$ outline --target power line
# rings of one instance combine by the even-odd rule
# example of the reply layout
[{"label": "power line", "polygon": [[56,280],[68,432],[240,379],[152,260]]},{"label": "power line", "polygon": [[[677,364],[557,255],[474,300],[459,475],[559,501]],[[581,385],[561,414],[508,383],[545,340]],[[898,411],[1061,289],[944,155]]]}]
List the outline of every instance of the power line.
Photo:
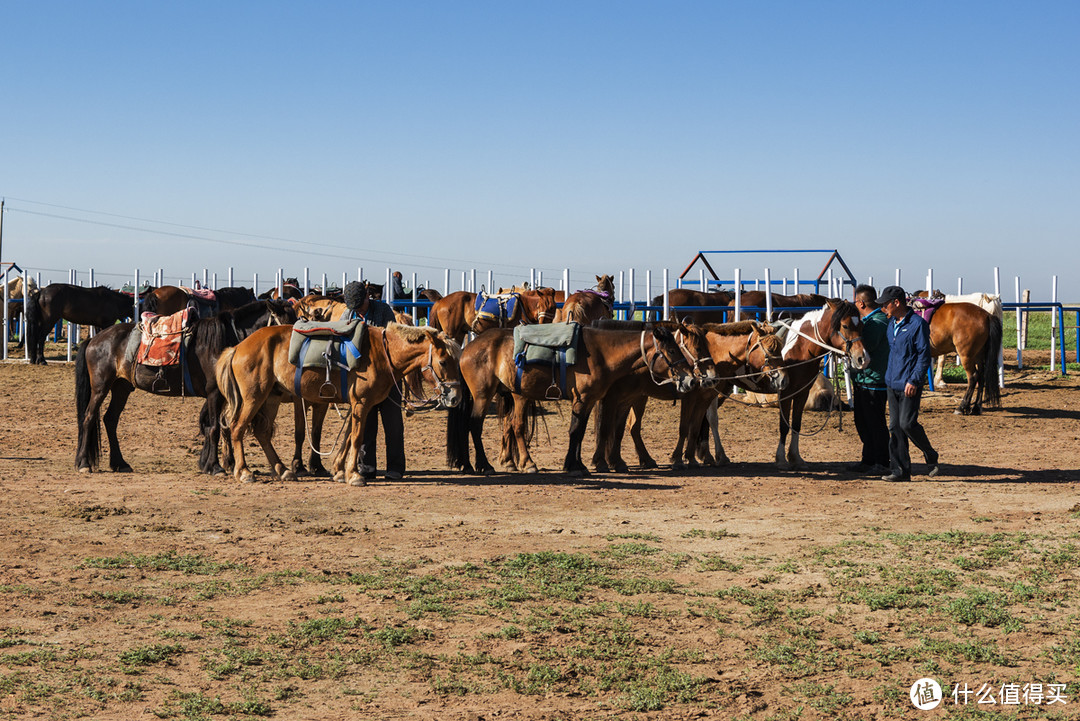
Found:
[{"label": "power line", "polygon": [[[307,246],[339,249],[353,251],[350,255],[322,252],[307,249],[271,248],[276,251],[297,253],[358,262],[362,253],[364,260],[377,260],[405,258],[469,265],[485,265],[491,261],[478,262],[466,259],[438,257],[425,254],[393,253],[363,248],[239,232],[124,215],[16,198],[7,198],[19,202],[58,209],[186,229],[231,235],[255,239],[297,244]],[[267,250],[265,244],[239,241],[121,224],[25,209],[8,207],[7,210],[32,215],[86,224],[198,241]],[[440,271],[446,267],[419,263],[412,260],[409,265]],[[495,265],[500,268],[528,270],[530,266],[500,263]],[[544,268],[545,272],[558,269]]]}]

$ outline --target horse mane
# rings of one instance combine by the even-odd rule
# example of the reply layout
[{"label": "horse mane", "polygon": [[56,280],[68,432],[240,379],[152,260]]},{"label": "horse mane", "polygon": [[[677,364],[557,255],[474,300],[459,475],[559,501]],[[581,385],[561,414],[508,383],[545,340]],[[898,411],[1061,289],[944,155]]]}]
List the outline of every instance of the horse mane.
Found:
[{"label": "horse mane", "polygon": [[725,323],[706,323],[701,325],[705,330],[722,336],[741,335],[747,335],[757,330],[760,330],[760,326],[756,321],[748,320]]},{"label": "horse mane", "polygon": [[831,332],[835,333],[839,331],[844,320],[850,317],[861,317],[858,308],[852,303],[848,301],[839,299],[830,299],[829,304],[833,311],[831,326]]},{"label": "horse mane", "polygon": [[442,343],[450,354],[456,359],[460,357],[462,349],[461,345],[441,331],[431,326],[413,326],[392,322],[387,324],[385,330],[390,332],[409,343],[420,343],[429,341],[433,343]]},{"label": "horse mane", "polygon": [[240,340],[235,329],[232,316],[226,311],[213,317],[199,320],[192,325],[192,346],[199,354],[208,352],[215,355],[227,348],[236,345]]},{"label": "horse mane", "polygon": [[780,337],[774,334],[766,334],[760,336],[760,342],[763,349],[770,355],[780,355],[783,348],[783,342]]}]

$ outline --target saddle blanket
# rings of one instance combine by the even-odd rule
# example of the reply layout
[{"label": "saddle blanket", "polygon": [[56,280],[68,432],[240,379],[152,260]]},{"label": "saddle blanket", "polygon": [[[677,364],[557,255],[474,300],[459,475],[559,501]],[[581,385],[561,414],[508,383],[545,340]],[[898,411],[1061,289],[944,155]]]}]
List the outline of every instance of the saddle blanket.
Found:
[{"label": "saddle blanket", "polygon": [[170,366],[180,362],[182,354],[182,343],[190,325],[190,309],[185,309],[168,316],[161,316],[150,313],[143,313],[140,325],[141,334],[139,347],[135,357],[139,364],[154,366]]},{"label": "saddle blanket", "polygon": [[538,325],[516,326],[513,332],[515,361],[519,366],[523,364],[544,363],[552,364],[562,361],[560,356],[565,357],[565,365],[572,365],[576,362],[577,348],[580,337],[580,324],[576,322]]},{"label": "saddle blanket", "polygon": [[340,367],[354,369],[359,363],[366,327],[365,323],[359,319],[334,321],[297,321],[293,326],[293,330],[290,340],[289,361],[298,368],[325,367],[332,362]]},{"label": "saddle blanket", "polygon": [[913,311],[929,323],[936,310],[946,302],[945,298],[937,299],[911,298],[909,303]]},{"label": "saddle blanket", "polygon": [[513,293],[490,295],[480,292],[477,296],[474,308],[478,317],[485,320],[495,321],[501,324],[513,318],[516,310],[517,304],[520,300],[519,294]]},{"label": "saddle blanket", "polygon": [[193,288],[185,286],[180,286],[190,297],[195,299],[200,302],[210,304],[216,303],[216,293],[212,290],[208,288]]}]

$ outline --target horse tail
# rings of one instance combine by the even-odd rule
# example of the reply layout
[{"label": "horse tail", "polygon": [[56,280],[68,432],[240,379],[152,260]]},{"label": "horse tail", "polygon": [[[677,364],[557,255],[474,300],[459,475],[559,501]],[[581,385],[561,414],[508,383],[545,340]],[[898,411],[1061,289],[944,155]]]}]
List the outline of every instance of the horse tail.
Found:
[{"label": "horse tail", "polygon": [[232,361],[235,351],[235,347],[230,347],[223,352],[216,364],[216,373],[218,389],[224,399],[224,407],[222,412],[223,420],[223,425],[229,427],[233,426],[239,414],[242,404],[242,399],[239,388],[232,366]]},{"label": "horse tail", "polygon": [[469,438],[473,405],[473,397],[467,384],[461,383],[462,399],[458,405],[447,410],[446,453],[447,466],[453,470],[467,470],[471,468],[469,448]]},{"label": "horse tail", "polygon": [[44,362],[43,352],[45,335],[48,331],[44,327],[44,315],[40,305],[40,299],[41,291],[31,291],[27,300],[24,336],[29,344],[30,363]]},{"label": "horse tail", "polygon": [[987,340],[984,350],[984,356],[981,370],[983,387],[987,407],[1001,408],[1001,392],[998,375],[998,360],[1002,350],[1002,320],[990,314]]},{"label": "horse tail", "polygon": [[94,413],[94,417],[87,423],[87,413],[92,392],[92,387],[90,374],[86,356],[89,340],[80,344],[76,358],[75,367],[76,401],[76,411],[78,427],[78,446],[86,449],[87,454],[86,459],[90,468],[97,468],[100,456],[100,411]]}]

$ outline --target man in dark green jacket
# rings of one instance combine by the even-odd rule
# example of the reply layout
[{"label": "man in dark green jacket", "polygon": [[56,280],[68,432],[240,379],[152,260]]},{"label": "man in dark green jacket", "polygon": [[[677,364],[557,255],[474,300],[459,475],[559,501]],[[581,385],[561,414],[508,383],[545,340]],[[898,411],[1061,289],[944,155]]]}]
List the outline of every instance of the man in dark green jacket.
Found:
[{"label": "man in dark green jacket", "polygon": [[861,284],[856,288],[854,302],[862,317],[862,342],[871,359],[869,367],[854,372],[852,378],[854,384],[853,397],[854,420],[862,445],[861,461],[846,467],[847,471],[879,475],[889,472],[889,432],[886,420],[887,394],[884,379],[889,357],[889,345],[886,335],[887,317],[877,304],[877,293],[873,285]]}]

